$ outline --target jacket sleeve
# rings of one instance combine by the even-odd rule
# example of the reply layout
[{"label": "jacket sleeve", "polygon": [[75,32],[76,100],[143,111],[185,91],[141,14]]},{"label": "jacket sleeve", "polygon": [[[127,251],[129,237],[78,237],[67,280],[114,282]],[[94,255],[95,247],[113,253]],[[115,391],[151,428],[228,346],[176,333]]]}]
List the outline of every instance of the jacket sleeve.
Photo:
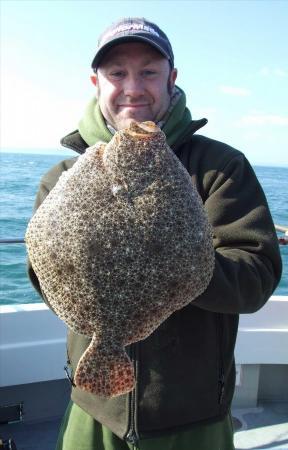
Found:
[{"label": "jacket sleeve", "polygon": [[274,225],[264,193],[252,168],[242,153],[238,152],[225,163],[222,170],[210,169],[204,188],[206,192],[204,205],[213,228],[215,255],[215,270],[211,281],[206,291],[193,302],[196,306],[215,312],[237,314],[254,312],[262,307],[272,294],[280,279],[282,267],[278,241]]}]

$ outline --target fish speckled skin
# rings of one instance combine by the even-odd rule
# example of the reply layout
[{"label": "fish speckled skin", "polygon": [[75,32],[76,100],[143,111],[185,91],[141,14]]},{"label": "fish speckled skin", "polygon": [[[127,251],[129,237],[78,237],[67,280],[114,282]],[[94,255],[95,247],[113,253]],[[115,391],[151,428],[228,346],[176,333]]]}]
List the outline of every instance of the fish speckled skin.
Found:
[{"label": "fish speckled skin", "polygon": [[56,313],[72,329],[77,333],[92,337],[91,343],[79,361],[74,379],[78,387],[93,393],[107,397],[123,394],[132,390],[135,383],[133,367],[124,349],[126,345],[146,338],[168,317],[176,310],[182,308],[202,293],[208,287],[214,268],[214,254],[211,229],[201,200],[186,170],[167,144],[164,133],[152,122],[134,123],[127,129],[117,132],[109,144],[96,144],[80,156],[72,168],[62,174],[57,183],[30,221],[26,234],[27,249],[33,267],[45,295]]}]

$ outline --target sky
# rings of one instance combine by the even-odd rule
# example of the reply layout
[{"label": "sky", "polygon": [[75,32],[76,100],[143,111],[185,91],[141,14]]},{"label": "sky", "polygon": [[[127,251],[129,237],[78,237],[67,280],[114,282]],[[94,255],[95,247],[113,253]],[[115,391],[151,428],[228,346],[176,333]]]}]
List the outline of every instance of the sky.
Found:
[{"label": "sky", "polygon": [[57,152],[64,154],[59,142],[60,138],[77,128],[86,106],[95,93],[94,87],[90,81],[91,70],[90,66],[96,50],[98,37],[107,26],[122,17],[143,17],[158,24],[168,36],[173,47],[178,74],[177,83],[186,93],[188,106],[194,119],[207,118],[209,122],[199,133],[226,143],[242,151],[253,165],[288,166],[288,0],[282,0],[149,0],[143,1],[131,0],[48,0],[1,0],[1,53],[0,108],[1,118],[0,141],[2,151]]}]

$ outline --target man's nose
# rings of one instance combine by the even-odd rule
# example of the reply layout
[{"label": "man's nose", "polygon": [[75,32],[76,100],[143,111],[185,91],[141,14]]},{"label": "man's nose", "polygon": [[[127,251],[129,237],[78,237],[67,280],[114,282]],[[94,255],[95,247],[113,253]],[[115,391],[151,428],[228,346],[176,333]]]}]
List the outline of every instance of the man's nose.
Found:
[{"label": "man's nose", "polygon": [[136,97],[138,97],[144,94],[144,88],[143,81],[140,76],[136,75],[129,75],[125,80],[123,88],[125,96]]}]

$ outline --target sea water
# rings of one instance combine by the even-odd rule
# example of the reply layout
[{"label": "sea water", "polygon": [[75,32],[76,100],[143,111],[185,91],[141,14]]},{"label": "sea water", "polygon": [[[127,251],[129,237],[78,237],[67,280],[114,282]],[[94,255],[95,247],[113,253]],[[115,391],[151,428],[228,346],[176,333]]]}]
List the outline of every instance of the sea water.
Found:
[{"label": "sea water", "polygon": [[[54,165],[68,157],[62,155],[1,153],[1,190],[0,209],[1,213],[0,222],[0,239],[23,238],[29,220],[32,214],[36,194],[41,176]],[[42,301],[31,285],[26,272],[26,250],[24,244],[0,244],[1,295],[0,304],[34,303]],[[268,167],[253,167],[266,195],[275,224],[288,226],[288,168]],[[283,261],[283,274],[280,284],[275,293],[277,295],[288,295],[288,246],[281,245],[280,248]]]}]

